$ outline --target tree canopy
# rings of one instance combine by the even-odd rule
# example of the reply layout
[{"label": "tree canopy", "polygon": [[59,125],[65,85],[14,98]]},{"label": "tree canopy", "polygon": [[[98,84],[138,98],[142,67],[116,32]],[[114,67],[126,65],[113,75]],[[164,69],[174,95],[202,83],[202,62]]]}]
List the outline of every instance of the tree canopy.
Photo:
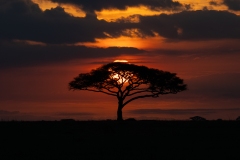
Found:
[{"label": "tree canopy", "polygon": [[117,97],[118,103],[117,120],[123,120],[122,115],[122,108],[132,101],[140,98],[151,97],[158,97],[159,95],[170,94],[175,94],[181,91],[187,90],[186,84],[184,84],[183,80],[176,76],[176,73],[172,73],[144,66],[139,66],[134,64],[118,62],[114,62],[102,66],[96,69],[94,69],[89,73],[82,73],[75,77],[74,80],[69,83],[69,90],[85,90],[95,92],[100,92],[108,95]]}]

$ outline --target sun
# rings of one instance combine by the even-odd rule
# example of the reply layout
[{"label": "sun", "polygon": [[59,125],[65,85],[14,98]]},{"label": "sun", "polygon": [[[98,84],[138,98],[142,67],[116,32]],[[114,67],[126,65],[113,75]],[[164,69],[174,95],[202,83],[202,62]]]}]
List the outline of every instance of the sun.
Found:
[{"label": "sun", "polygon": [[[120,84],[123,84],[127,82],[128,80],[124,78],[125,77],[120,75],[120,74],[114,73],[116,74],[111,75],[112,78],[116,80],[118,80],[116,81]],[[127,63],[129,62],[126,60],[120,59],[116,59],[118,60],[114,60],[114,62]]]},{"label": "sun", "polygon": [[114,60],[114,62],[120,62],[127,63],[129,61],[125,60]]}]

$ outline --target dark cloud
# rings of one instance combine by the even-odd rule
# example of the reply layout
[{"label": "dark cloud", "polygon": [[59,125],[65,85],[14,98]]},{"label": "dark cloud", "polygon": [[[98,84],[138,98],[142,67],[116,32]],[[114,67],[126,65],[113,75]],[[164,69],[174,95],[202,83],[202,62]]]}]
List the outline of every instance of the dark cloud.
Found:
[{"label": "dark cloud", "polygon": [[160,109],[136,109],[134,110],[130,110],[129,113],[136,114],[164,114],[177,115],[196,114],[200,114],[198,113],[208,114],[216,112],[216,110],[208,109],[164,109],[166,110]]},{"label": "dark cloud", "polygon": [[182,4],[176,1],[170,0],[103,0],[105,1],[94,0],[88,1],[90,0],[50,0],[53,2],[69,4],[77,5],[81,7],[84,11],[88,13],[89,12],[100,11],[104,9],[113,9],[126,10],[128,6],[129,7],[136,7],[142,5],[147,6],[149,9],[154,10],[177,10],[182,7]]},{"label": "dark cloud", "polygon": [[12,43],[0,43],[1,50],[0,55],[0,68],[16,67],[36,65],[39,65],[55,63],[64,62],[72,60],[88,58],[96,58],[113,57],[118,56],[122,54],[129,54],[133,55],[140,54],[146,52],[146,51],[130,47],[120,47],[98,48],[91,48],[84,46],[57,45],[30,45],[22,43]]},{"label": "dark cloud", "polygon": [[0,110],[0,116],[4,116],[3,115],[5,116],[10,115],[14,115],[19,114],[19,111],[12,111]]},{"label": "dark cloud", "polygon": [[186,10],[188,10],[192,9],[192,8],[191,4],[186,4],[184,5]]},{"label": "dark cloud", "polygon": [[170,14],[171,15],[164,14],[153,16],[140,16],[139,28],[141,33],[146,36],[154,36],[154,32],[155,32],[169,40],[201,40],[212,39],[235,38],[240,38],[240,17],[234,14],[224,11],[220,11],[206,10],[204,11],[185,11],[180,13]]},{"label": "dark cloud", "polygon": [[6,0],[1,0],[0,3],[0,13],[2,14],[6,14],[6,16],[15,16],[26,15],[35,14],[39,14],[41,13],[41,9],[39,8],[37,4],[34,3],[30,0],[10,0],[12,1]]},{"label": "dark cloud", "polygon": [[18,111],[12,111],[4,110],[0,110],[0,120],[3,121],[15,120],[19,118],[20,115],[21,117],[21,113]]},{"label": "dark cloud", "polygon": [[217,6],[221,5],[221,3],[216,2],[218,1],[213,1],[213,0],[209,2],[210,5]]},{"label": "dark cloud", "polygon": [[[75,114],[71,113],[62,113],[56,114],[54,113],[46,115],[42,114],[43,115],[39,114],[41,115],[34,113],[22,113],[20,112],[16,114],[7,113],[3,114],[0,113],[0,121],[44,121],[54,121],[63,119],[67,119],[84,120],[93,119],[95,118],[91,117],[95,115],[92,113],[82,112],[81,114],[80,112]],[[6,111],[4,112],[8,112],[10,111]]]},{"label": "dark cloud", "polygon": [[224,4],[231,10],[238,11],[240,10],[240,1],[238,0],[224,0],[223,3]]},{"label": "dark cloud", "polygon": [[[227,41],[224,45],[220,42],[212,43],[213,44],[206,47],[192,48],[180,49],[176,47],[167,49],[157,49],[152,52],[161,55],[166,55],[171,56],[184,55],[195,56],[197,55],[201,56],[218,55],[229,55],[233,54],[238,55],[240,51],[240,46],[236,43],[240,43],[240,41],[236,40],[235,43],[237,44],[234,44],[234,41],[228,42]],[[210,40],[203,43],[207,43],[211,44]],[[233,45],[231,46],[230,47],[230,42]],[[199,43],[201,43],[200,41]]]},{"label": "dark cloud", "polygon": [[56,113],[57,116],[84,116],[95,115],[93,113],[85,112],[62,112],[60,113]]},{"label": "dark cloud", "polygon": [[[126,17],[126,20],[121,19],[115,22],[109,22],[102,20],[98,20],[96,17],[89,15],[83,18],[79,17],[74,17],[65,12],[63,8],[59,7],[53,8],[49,10],[41,11],[38,5],[28,0],[17,0],[9,1],[5,0],[1,1],[0,14],[1,23],[0,30],[0,41],[7,40],[28,40],[50,44],[70,44],[78,42],[95,42],[96,38],[104,39],[105,38],[116,38],[122,36],[140,36],[138,37],[156,36],[156,33],[170,41],[177,40],[202,40],[211,39],[234,38],[240,38],[240,17],[232,13],[221,11],[186,11],[169,15],[165,14],[149,16],[134,15],[139,17],[139,23],[132,23]],[[169,1],[145,1],[141,2],[135,1],[114,1],[103,1],[105,2],[96,1],[96,4],[85,1],[75,1],[78,3],[82,2],[83,4],[96,6],[100,5],[99,10],[105,6],[111,7],[116,2],[116,6],[120,6],[127,3],[131,5],[140,4],[157,3],[161,6],[166,3],[175,4],[175,2]],[[66,3],[71,2],[76,2],[74,1],[66,1]]]},{"label": "dark cloud", "polygon": [[178,115],[204,115],[211,114],[224,111],[224,112],[229,111],[240,111],[240,108],[231,108],[227,109],[137,109],[128,111],[129,113],[134,114],[161,114]]},{"label": "dark cloud", "polygon": [[63,8],[59,7],[53,8],[49,10],[41,11],[38,5],[34,4],[29,0],[14,0],[12,1],[1,1],[0,16],[1,21],[0,32],[0,40],[6,39],[10,40],[12,39],[29,40],[47,43],[56,44],[64,43],[87,42],[95,42],[95,38],[105,38],[110,37],[106,33],[111,34],[111,37],[117,37],[121,35],[121,31],[125,29],[130,29],[134,27],[132,23],[121,25],[119,23],[107,22],[103,20],[99,20],[93,17],[87,16],[83,18],[78,17],[74,17],[66,13]]}]

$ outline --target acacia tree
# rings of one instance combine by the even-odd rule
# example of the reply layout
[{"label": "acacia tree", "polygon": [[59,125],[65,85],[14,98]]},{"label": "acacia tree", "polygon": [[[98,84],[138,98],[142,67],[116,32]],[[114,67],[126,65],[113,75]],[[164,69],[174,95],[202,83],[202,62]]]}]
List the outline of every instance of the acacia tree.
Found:
[{"label": "acacia tree", "polygon": [[123,120],[122,113],[122,108],[132,101],[138,99],[148,97],[158,97],[159,95],[170,94],[175,94],[181,91],[186,90],[186,84],[183,83],[183,80],[176,76],[176,74],[165,71],[160,70],[146,67],[147,66],[140,66],[128,63],[117,62],[113,62],[102,66],[98,68],[93,70],[89,73],[83,73],[74,78],[74,80],[69,83],[69,89],[76,90],[85,90],[95,92],[100,92],[108,95],[117,97],[118,101],[117,120]]}]

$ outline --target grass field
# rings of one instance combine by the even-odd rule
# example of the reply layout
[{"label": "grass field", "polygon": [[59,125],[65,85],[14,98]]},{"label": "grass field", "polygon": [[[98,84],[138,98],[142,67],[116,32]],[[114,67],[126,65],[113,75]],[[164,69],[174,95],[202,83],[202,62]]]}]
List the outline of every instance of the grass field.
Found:
[{"label": "grass field", "polygon": [[57,121],[21,122],[0,122],[0,133],[1,137],[0,146],[0,160],[11,159],[52,159],[56,160],[63,159],[69,160],[92,159],[122,159],[120,160],[129,159],[133,160],[144,159],[190,159],[194,160],[199,159],[203,160],[210,159],[228,159],[226,160],[240,159],[240,121],[204,121],[200,122],[188,121],[146,121],[125,121],[121,122],[113,121],[67,121],[63,122]]}]

